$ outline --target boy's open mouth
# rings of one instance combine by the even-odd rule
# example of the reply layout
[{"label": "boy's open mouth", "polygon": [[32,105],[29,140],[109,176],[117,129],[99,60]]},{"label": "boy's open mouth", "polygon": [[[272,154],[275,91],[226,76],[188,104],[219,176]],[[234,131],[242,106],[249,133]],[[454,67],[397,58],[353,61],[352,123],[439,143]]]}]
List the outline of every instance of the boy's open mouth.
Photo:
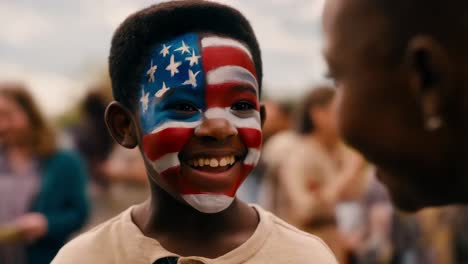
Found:
[{"label": "boy's open mouth", "polygon": [[231,168],[236,162],[240,160],[240,158],[234,155],[216,156],[202,155],[204,156],[195,157],[188,160],[187,163],[192,169],[208,172],[222,172],[227,170]]},{"label": "boy's open mouth", "polygon": [[191,168],[191,169],[203,172],[213,173],[217,173],[224,172],[232,168],[236,163],[242,161],[246,155],[235,154],[231,153],[232,154],[202,154],[194,155],[189,158],[182,158],[183,162]]},{"label": "boy's open mouth", "polygon": [[248,152],[241,153],[233,150],[227,151],[213,149],[192,153],[185,153],[188,155],[180,155],[179,159],[181,162],[181,176],[185,182],[190,184],[190,188],[205,193],[224,193],[238,184],[240,179],[243,177],[243,162]]}]

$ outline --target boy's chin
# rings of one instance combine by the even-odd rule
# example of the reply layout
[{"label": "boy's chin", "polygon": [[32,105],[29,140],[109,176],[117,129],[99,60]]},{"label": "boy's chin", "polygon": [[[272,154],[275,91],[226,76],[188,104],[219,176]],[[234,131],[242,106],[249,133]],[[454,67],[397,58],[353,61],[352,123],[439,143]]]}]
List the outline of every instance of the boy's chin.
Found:
[{"label": "boy's chin", "polygon": [[183,204],[192,208],[202,213],[209,214],[213,214],[221,212],[225,210],[234,202],[235,198],[224,194],[215,193],[193,194],[182,194],[175,191],[167,185],[163,185],[155,183],[162,191],[166,193],[175,200],[179,203]]}]

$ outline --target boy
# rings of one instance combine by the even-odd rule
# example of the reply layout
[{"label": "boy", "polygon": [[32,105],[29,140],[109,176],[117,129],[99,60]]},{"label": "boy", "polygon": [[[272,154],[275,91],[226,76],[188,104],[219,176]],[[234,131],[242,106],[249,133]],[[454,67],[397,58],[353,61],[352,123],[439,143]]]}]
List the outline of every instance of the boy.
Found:
[{"label": "boy", "polygon": [[321,241],[292,227],[258,207],[252,207],[235,198],[236,190],[258,161],[261,142],[261,124],[265,112],[258,102],[261,89],[262,67],[259,47],[250,24],[239,12],[227,6],[205,1],[175,1],[155,5],[134,14],[125,20],[114,35],[109,60],[113,91],[116,101],[107,108],[106,121],[110,131],[117,142],[128,148],[139,147],[144,158],[151,187],[151,198],[145,203],[135,206],[65,246],[53,263],[300,263],[311,261],[318,263],[337,263],[332,253]]},{"label": "boy", "polygon": [[329,64],[331,74],[337,83],[340,94],[339,127],[347,142],[358,149],[371,161],[379,165],[378,176],[388,188],[396,205],[405,210],[416,210],[422,207],[452,203],[468,203],[466,191],[468,184],[467,126],[468,109],[467,104],[468,78],[468,0],[443,1],[435,0],[328,0],[325,7],[324,26],[326,37],[325,55]]}]

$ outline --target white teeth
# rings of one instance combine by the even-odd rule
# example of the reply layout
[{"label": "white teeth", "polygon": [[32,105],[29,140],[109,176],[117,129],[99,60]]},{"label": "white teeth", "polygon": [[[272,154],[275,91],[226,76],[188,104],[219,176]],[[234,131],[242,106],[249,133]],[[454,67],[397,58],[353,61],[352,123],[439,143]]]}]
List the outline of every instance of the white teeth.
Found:
[{"label": "white teeth", "polygon": [[227,157],[215,158],[196,158],[192,160],[189,160],[188,163],[190,166],[199,167],[209,166],[214,168],[219,167],[225,167],[229,165],[233,165],[236,161],[234,156],[225,156]]},{"label": "white teeth", "polygon": [[219,165],[219,164],[218,160],[217,160],[213,158],[213,159],[210,160],[210,167],[218,167]]},{"label": "white teeth", "polygon": [[227,158],[222,158],[219,163],[219,165],[223,167],[227,165],[228,163],[226,159]]}]

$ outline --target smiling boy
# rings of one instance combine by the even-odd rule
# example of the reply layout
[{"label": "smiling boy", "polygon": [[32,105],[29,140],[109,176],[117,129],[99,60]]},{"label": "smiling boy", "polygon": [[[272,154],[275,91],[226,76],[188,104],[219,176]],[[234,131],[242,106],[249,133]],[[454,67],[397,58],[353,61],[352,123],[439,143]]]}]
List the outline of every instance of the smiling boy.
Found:
[{"label": "smiling boy", "polygon": [[227,6],[205,1],[175,1],[155,5],[131,15],[118,28],[113,38],[109,63],[115,101],[107,108],[106,121],[110,131],[118,143],[127,148],[139,147],[144,159],[151,188],[151,198],[142,204],[132,207],[118,216],[81,236],[63,248],[53,263],[302,263],[309,261],[316,263],[336,263],[334,256],[327,246],[317,238],[297,230],[259,207],[247,205],[235,197],[237,189],[258,162],[262,135],[261,126],[264,119],[264,110],[259,101],[261,90],[262,66],[259,46],[249,22],[237,11]]}]

